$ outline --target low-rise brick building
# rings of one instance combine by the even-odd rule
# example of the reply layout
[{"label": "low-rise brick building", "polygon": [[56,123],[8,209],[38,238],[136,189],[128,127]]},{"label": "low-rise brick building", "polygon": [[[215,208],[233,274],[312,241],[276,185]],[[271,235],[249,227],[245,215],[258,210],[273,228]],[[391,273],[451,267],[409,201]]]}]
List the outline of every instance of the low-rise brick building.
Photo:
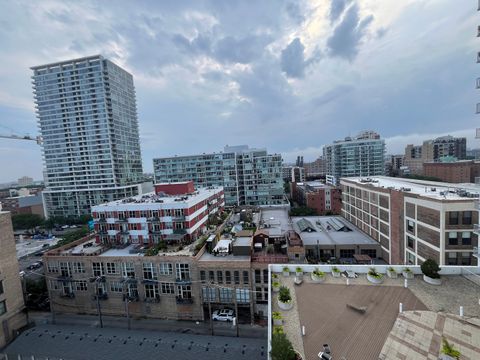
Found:
[{"label": "low-rise brick building", "polygon": [[26,325],[26,315],[24,311],[24,300],[20,276],[19,275],[19,267],[16,255],[16,249],[11,220],[11,216],[9,212],[0,211],[0,349],[13,339],[17,333],[17,331]]},{"label": "low-rise brick building", "polygon": [[324,184],[318,181],[310,181],[312,182],[296,183],[291,184],[293,200],[302,206],[305,206],[314,209],[317,213],[317,215],[323,215],[340,214],[342,205],[341,198],[341,190],[338,188]]},{"label": "low-rise brick building", "polygon": [[345,178],[341,180],[343,200],[342,215],[364,232],[380,243],[383,259],[391,264],[407,264],[418,265],[430,257],[442,265],[477,265],[477,259],[473,255],[474,249],[478,244],[478,237],[475,231],[475,224],[478,224],[478,211],[477,206],[480,188],[474,184],[457,186],[446,183],[383,177],[371,178]]},{"label": "low-rise brick building", "polygon": [[434,177],[442,181],[450,183],[475,183],[476,178],[480,177],[480,162],[476,162],[472,160],[461,160],[463,161],[445,162],[428,162],[423,164],[424,174],[425,176]]}]

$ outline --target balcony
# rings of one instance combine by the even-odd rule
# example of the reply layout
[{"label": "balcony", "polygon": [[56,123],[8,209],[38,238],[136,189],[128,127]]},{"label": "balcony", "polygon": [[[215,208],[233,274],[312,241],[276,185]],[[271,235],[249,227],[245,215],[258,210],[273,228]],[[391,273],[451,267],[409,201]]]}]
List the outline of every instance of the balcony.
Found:
[{"label": "balcony", "polygon": [[152,222],[160,222],[160,218],[158,217],[151,217],[147,219],[149,220],[147,221]]},{"label": "balcony", "polygon": [[176,234],[186,234],[187,232],[187,230],[185,229],[173,229],[173,233]]},{"label": "balcony", "polygon": [[473,247],[473,257],[475,257],[480,260],[480,247]]},{"label": "balcony", "polygon": [[99,222],[97,223],[106,223],[106,218],[100,218],[96,220]]},{"label": "balcony", "polygon": [[191,279],[189,278],[185,278],[179,279],[181,278],[176,278],[175,280],[176,284],[181,285],[187,285],[191,284]]},{"label": "balcony", "polygon": [[186,305],[190,305],[194,303],[194,299],[192,298],[185,298],[178,296],[176,298],[176,302],[177,304]]},{"label": "balcony", "polygon": [[185,219],[185,216],[181,215],[183,216],[172,216],[172,221],[177,222],[181,222],[185,221],[186,217]]},{"label": "balcony", "polygon": [[98,234],[103,235],[108,235],[108,231],[105,229],[100,229],[98,232]]},{"label": "balcony", "polygon": [[162,233],[161,230],[162,229],[153,229],[149,230],[150,235],[151,234],[155,234],[158,235]]},{"label": "balcony", "polygon": [[119,219],[115,219],[115,223],[127,223],[128,220],[124,218],[117,218]]},{"label": "balcony", "polygon": [[478,235],[480,235],[480,224],[474,224],[474,233]]}]

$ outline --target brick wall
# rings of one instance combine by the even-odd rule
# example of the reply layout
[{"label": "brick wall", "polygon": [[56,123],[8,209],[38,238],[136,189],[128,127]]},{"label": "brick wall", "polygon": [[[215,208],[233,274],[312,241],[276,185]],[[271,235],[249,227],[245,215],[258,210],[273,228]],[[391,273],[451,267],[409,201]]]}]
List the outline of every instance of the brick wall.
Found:
[{"label": "brick wall", "polygon": [[432,259],[434,260],[438,263],[440,263],[439,252],[433,249],[428,246],[423,244],[419,241],[417,244],[417,251],[418,255],[425,259]]},{"label": "brick wall", "polygon": [[417,224],[417,237],[424,241],[429,243],[437,247],[441,246],[440,245],[440,234],[439,232],[432,229],[430,229],[419,224]]}]

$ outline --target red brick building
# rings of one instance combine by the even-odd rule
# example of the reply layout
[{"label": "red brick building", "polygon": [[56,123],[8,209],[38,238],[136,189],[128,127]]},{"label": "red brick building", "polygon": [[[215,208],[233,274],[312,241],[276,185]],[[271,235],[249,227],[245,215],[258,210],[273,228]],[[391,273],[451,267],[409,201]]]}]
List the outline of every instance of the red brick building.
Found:
[{"label": "red brick building", "polygon": [[292,199],[300,205],[315,209],[318,215],[336,214],[337,215],[341,213],[342,204],[341,201],[341,190],[335,187],[329,186],[317,181],[311,181],[313,182],[296,183],[292,183]]},{"label": "red brick building", "polygon": [[452,183],[474,183],[476,177],[480,177],[480,163],[470,160],[462,160],[464,161],[448,162],[444,163],[438,162],[423,163],[424,175],[437,178],[442,181]]},{"label": "red brick building", "polygon": [[222,210],[224,206],[224,195],[223,188],[219,187],[204,188],[194,191],[194,185],[192,181],[188,182],[155,185],[155,192],[112,202],[92,207],[92,214],[95,224],[95,229],[98,233],[97,242],[107,244],[140,244],[151,245],[163,241],[170,243],[189,243],[203,233],[210,215]]}]

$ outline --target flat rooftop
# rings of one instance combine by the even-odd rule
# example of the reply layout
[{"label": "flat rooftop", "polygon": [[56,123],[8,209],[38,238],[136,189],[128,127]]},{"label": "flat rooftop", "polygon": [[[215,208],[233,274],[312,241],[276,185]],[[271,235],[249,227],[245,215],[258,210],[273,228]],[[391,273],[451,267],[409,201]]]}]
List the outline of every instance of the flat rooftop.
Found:
[{"label": "flat rooftop", "polygon": [[480,196],[480,186],[472,183],[451,184],[451,183],[427,181],[411,179],[380,176],[376,176],[374,177],[354,177],[342,178],[341,181],[345,180],[351,182],[361,185],[370,186],[376,188],[383,188],[401,191],[439,200],[472,200]]},{"label": "flat rooftop", "polygon": [[307,187],[307,186],[314,189],[314,190],[321,189],[329,189],[333,188],[333,187],[324,183],[320,181],[307,181],[309,182],[305,182],[297,183],[297,186],[302,187]]},{"label": "flat rooftop", "polygon": [[229,261],[227,262],[234,261],[249,261],[251,260],[251,256],[245,255],[233,255],[233,253],[226,255],[222,255],[220,254],[216,256],[212,254],[205,251],[200,258],[199,261]]},{"label": "flat rooftop", "polygon": [[[329,344],[334,358],[342,359],[368,360],[377,359],[397,317],[399,302],[403,303],[405,309],[414,310],[427,310],[426,306],[408,289],[401,287],[358,285],[353,286],[305,283],[295,289],[300,322],[307,330],[307,336],[303,337],[304,350],[307,359],[316,359],[319,352],[322,348],[322,344]],[[359,307],[366,307],[365,314],[348,307],[347,304]]]},{"label": "flat rooftop", "polygon": [[362,232],[352,224],[340,216],[308,216],[306,217],[292,217],[293,229],[298,233],[302,240],[304,245],[317,245],[317,239],[319,245],[378,245],[378,243],[367,235]]},{"label": "flat rooftop", "polygon": [[61,250],[61,254],[64,255],[81,255],[85,256],[94,255],[98,255],[104,251],[104,246],[101,245],[96,243],[95,238],[94,238],[87,240],[79,244],[74,247]]},{"label": "flat rooftop", "polygon": [[183,204],[196,203],[206,199],[222,190],[222,187],[209,187],[205,188],[200,188],[193,193],[189,194],[175,195],[158,195],[154,192],[139,195],[127,198],[98,205],[92,207],[92,211],[102,211],[106,207],[115,207],[120,208],[124,207],[129,209],[133,207],[144,208],[145,204],[172,204],[185,203]]},{"label": "flat rooftop", "polygon": [[263,360],[267,358],[267,345],[265,339],[258,339],[227,337],[220,337],[175,333],[140,331],[106,328],[101,329],[83,326],[39,325],[24,332],[6,348],[3,352],[13,359],[21,355],[25,359],[33,355],[41,359],[45,358],[83,360],[97,359],[110,360],[150,359],[161,360],[179,359],[186,360],[209,360],[213,359],[240,360]]},{"label": "flat rooftop", "polygon": [[260,220],[261,224],[257,229],[261,229],[264,227],[268,226],[269,229],[274,228],[278,228],[282,234],[292,229],[289,218],[288,211],[286,208],[267,208],[265,209],[261,209],[260,216]]},{"label": "flat rooftop", "polygon": [[100,256],[143,256],[143,254],[137,250],[136,249],[138,246],[138,244],[131,244],[127,246],[127,247],[119,249],[109,249],[103,252]]}]

